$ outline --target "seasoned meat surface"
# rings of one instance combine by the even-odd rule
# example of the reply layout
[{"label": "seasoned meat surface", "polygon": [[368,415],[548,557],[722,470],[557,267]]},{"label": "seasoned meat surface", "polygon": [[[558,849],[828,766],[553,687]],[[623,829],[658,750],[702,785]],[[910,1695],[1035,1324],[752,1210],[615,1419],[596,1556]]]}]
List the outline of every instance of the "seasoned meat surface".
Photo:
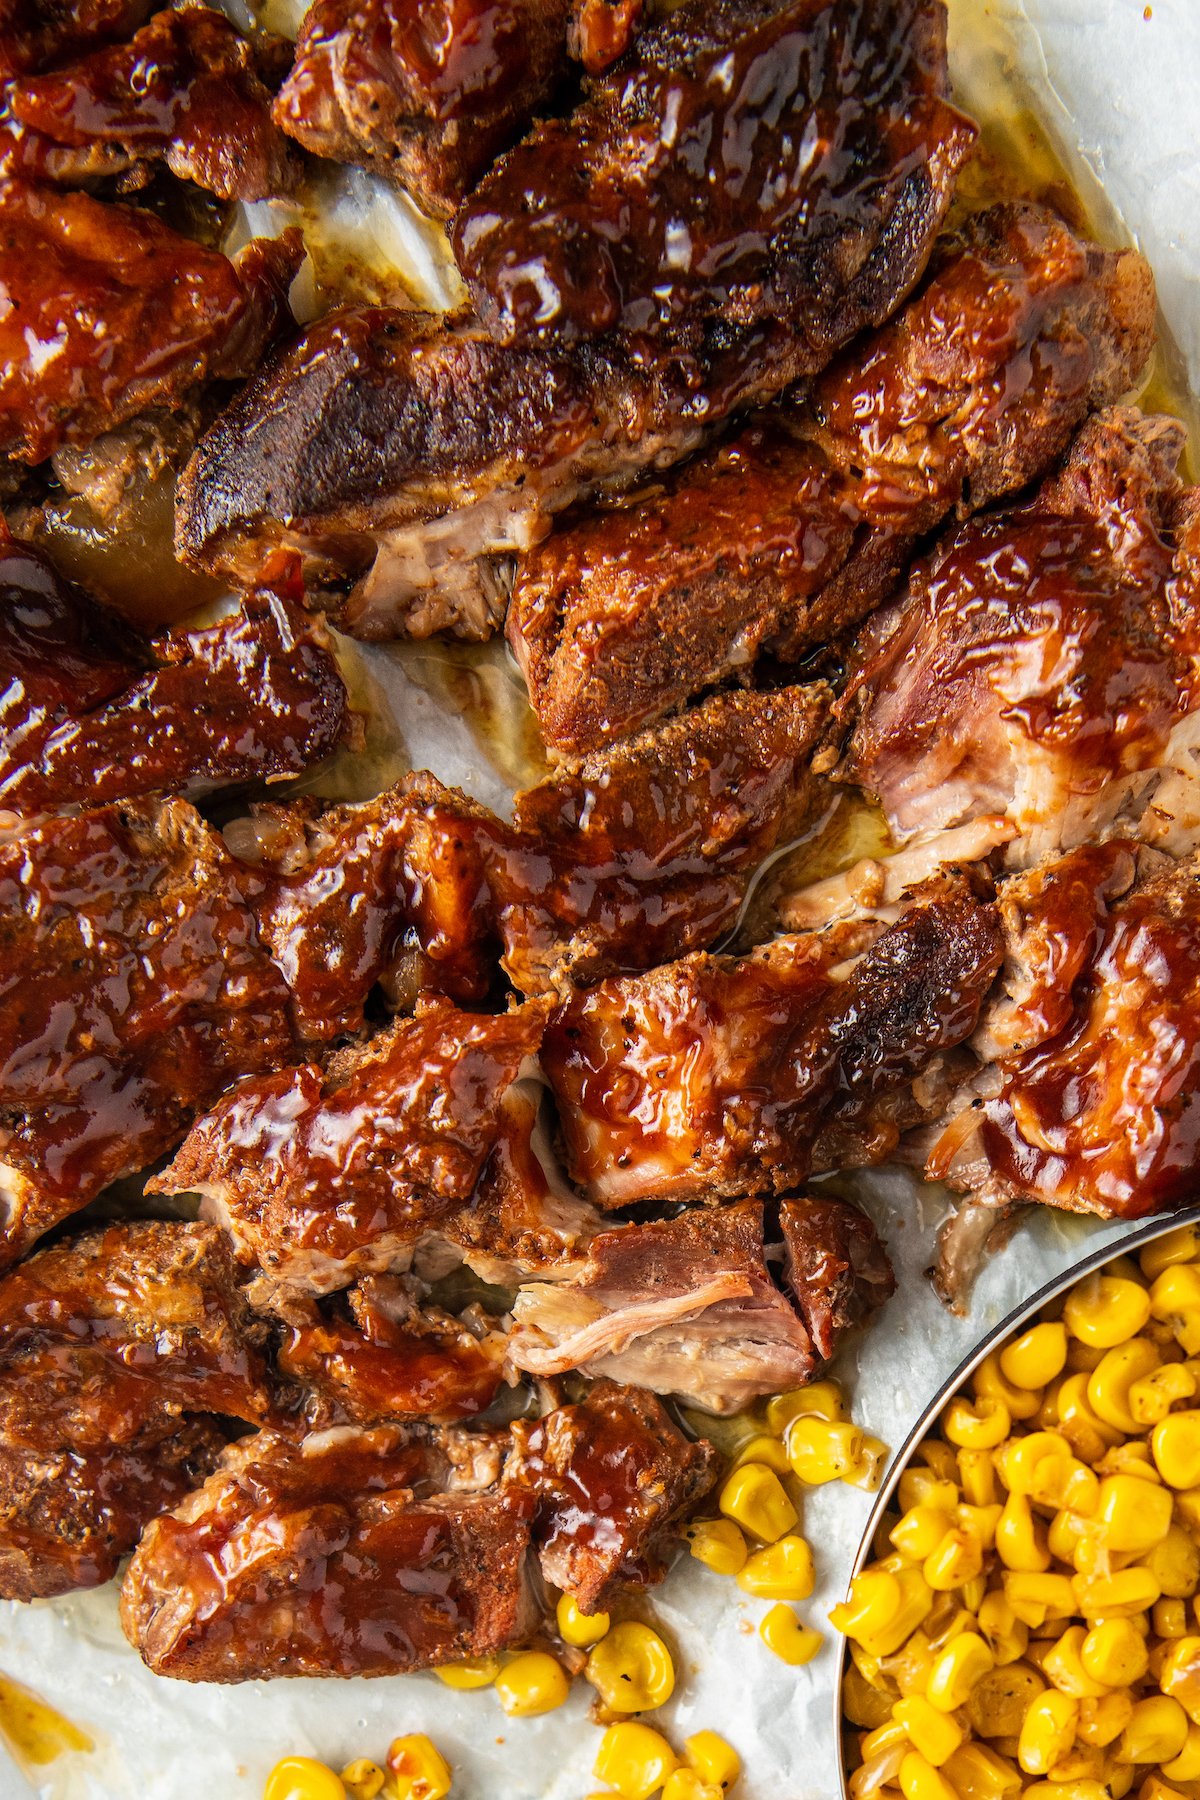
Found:
[{"label": "seasoned meat surface", "polygon": [[[607,1208],[645,1199],[677,1200],[787,1192],[802,1183],[813,1169],[881,1159],[895,1146],[900,1129],[923,1116],[912,1082],[970,1035],[1002,957],[1001,933],[995,911],[953,877],[916,899],[894,926],[781,938],[741,959],[698,954],[644,975],[609,980],[561,1005],[548,1028],[541,1055],[558,1103],[569,1171],[592,1200]],[[839,966],[858,951],[850,970]]]},{"label": "seasoned meat surface", "polygon": [[434,1446],[395,1425],[365,1430],[346,1428],[313,1434],[298,1445],[266,1431],[229,1448],[206,1484],[147,1528],[122,1582],[121,1613],[125,1633],[154,1672],[187,1680],[224,1682],[298,1675],[349,1676],[400,1673],[496,1652],[526,1634],[532,1622],[525,1572],[529,1537],[528,1502],[518,1494],[428,1492],[440,1457]]},{"label": "seasoned meat surface", "polygon": [[371,0],[316,0],[303,19],[294,67],[276,101],[275,116],[282,128],[314,154],[366,165],[398,181],[427,213],[448,220],[488,167],[551,101],[566,75],[566,41],[573,0]]},{"label": "seasoned meat surface", "polygon": [[[513,1366],[542,1376],[573,1369],[669,1395],[716,1415],[742,1410],[761,1397],[804,1384],[831,1350],[828,1333],[821,1348],[771,1276],[764,1259],[762,1203],[742,1202],[721,1207],[691,1209],[671,1219],[618,1227],[592,1238],[585,1261],[568,1277],[524,1285],[517,1294],[509,1353]],[[814,1284],[819,1288],[823,1272],[810,1255]],[[886,1271],[888,1264],[876,1241],[874,1253]]]},{"label": "seasoned meat surface", "polygon": [[[10,179],[0,187],[0,275],[10,303],[0,324],[0,455],[35,465],[64,445],[81,445],[148,408],[184,397],[206,380],[239,378],[257,368],[265,348],[288,319],[286,290],[303,254],[298,233],[270,242],[253,240],[232,260],[177,234],[146,210],[99,202],[85,193],[62,193]],[[44,345],[56,345],[55,355],[44,355]]]},{"label": "seasoned meat surface", "polygon": [[103,43],[124,37],[136,29],[152,10],[153,0],[7,0],[0,21],[0,79],[47,67],[54,61]]},{"label": "seasoned meat surface", "polygon": [[202,4],[161,10],[126,42],[103,47],[64,67],[15,82],[7,96],[12,124],[0,130],[0,157],[8,148],[17,168],[32,176],[68,181],[125,172],[162,160],[173,174],[225,199],[257,200],[287,192],[296,183],[298,159],[271,119],[271,96],[255,70],[249,45],[224,15]]},{"label": "seasoned meat surface", "polygon": [[890,1263],[871,1221],[849,1202],[802,1195],[780,1201],[778,1217],[785,1248],[784,1282],[799,1310],[818,1358],[829,1360],[848,1331],[859,1325],[890,1297],[896,1286]]},{"label": "seasoned meat surface", "polygon": [[413,1018],[399,1020],[365,1045],[336,1052],[324,1068],[312,1063],[243,1081],[196,1123],[168,1169],[147,1184],[151,1193],[199,1192],[233,1239],[238,1255],[264,1270],[266,1287],[323,1293],[348,1285],[361,1274],[406,1268],[414,1246],[445,1214],[469,1199],[498,1134],[501,1103],[524,1058],[538,1049],[546,1011],[534,1002],[502,1015],[465,1014],[443,999],[421,1001]]},{"label": "seasoned meat surface", "polygon": [[893,589],[920,538],[956,507],[963,513],[1022,487],[1054,461],[1088,409],[1117,399],[1141,371],[1153,342],[1154,282],[1141,256],[1087,246],[1042,207],[1004,205],[979,213],[938,248],[925,286],[892,323],[854,343],[814,382],[805,405],[769,413],[673,472],[634,505],[581,517],[521,556],[506,627],[547,742],[558,751],[583,751],[671,712],[708,685],[748,673],[760,653],[789,659],[852,625]]},{"label": "seasoned meat surface", "polygon": [[555,1410],[534,1424],[518,1421],[511,1427],[516,1445],[505,1466],[502,1491],[534,1500],[534,1539],[545,1578],[573,1598],[583,1613],[602,1611],[624,1584],[643,1587],[661,1579],[676,1531],[717,1480],[718,1454],[706,1440],[687,1440],[654,1395],[603,1379],[595,1384],[584,1401]]},{"label": "seasoned meat surface", "polygon": [[847,704],[856,722],[843,772],[879,797],[893,835],[902,842],[988,815],[1003,815],[1016,830],[1006,857],[1019,868],[1125,823],[1174,845],[1198,814],[1189,759],[1200,730],[1193,717],[1200,561],[1200,506],[1174,472],[1184,434],[1173,420],[1112,408],[1084,425],[1063,468],[1024,506],[981,516],[949,534],[914,572],[904,595],[867,625],[856,651]]},{"label": "seasoned meat surface", "polygon": [[640,332],[719,316],[743,324],[777,319],[799,333],[816,369],[864,326],[881,322],[919,275],[976,129],[946,103],[945,14],[935,0],[688,0],[646,30],[611,72],[592,81],[582,102],[567,118],[544,122],[479,183],[454,220],[452,242],[481,319],[500,343],[596,336],[618,328]]}]

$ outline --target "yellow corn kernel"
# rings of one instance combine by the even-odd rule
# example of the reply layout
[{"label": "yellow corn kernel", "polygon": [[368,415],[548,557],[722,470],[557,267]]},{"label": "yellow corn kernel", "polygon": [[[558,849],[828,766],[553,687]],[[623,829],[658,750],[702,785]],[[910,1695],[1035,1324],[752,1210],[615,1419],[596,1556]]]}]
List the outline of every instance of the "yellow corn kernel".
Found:
[{"label": "yellow corn kernel", "polygon": [[433,1672],[449,1688],[462,1691],[471,1691],[481,1689],[492,1684],[501,1666],[498,1658],[487,1657],[466,1660],[434,1668]]},{"label": "yellow corn kernel", "polygon": [[1008,1800],[1020,1792],[1022,1785],[1021,1774],[1014,1765],[984,1745],[967,1741],[944,1765],[944,1772],[960,1800]]},{"label": "yellow corn kernel", "polygon": [[449,1794],[452,1783],[452,1769],[426,1734],[416,1733],[399,1737],[390,1744],[385,1761],[391,1779],[388,1785],[388,1800],[394,1795],[397,1800],[442,1800]]},{"label": "yellow corn kernel", "polygon": [[1042,1523],[1034,1518],[1027,1497],[1010,1493],[996,1527],[995,1548],[1004,1566],[1011,1570],[1037,1572],[1049,1570],[1051,1560]]},{"label": "yellow corn kernel", "polygon": [[1188,1719],[1181,1705],[1173,1698],[1162,1694],[1135,1701],[1131,1718],[1120,1740],[1118,1754],[1125,1762],[1161,1764],[1173,1759],[1182,1752],[1187,1738]]},{"label": "yellow corn kernel", "polygon": [[1129,1405],[1131,1414],[1139,1426],[1154,1425],[1167,1416],[1173,1406],[1180,1401],[1193,1398],[1197,1391],[1197,1381],[1191,1370],[1181,1363],[1161,1363],[1159,1367],[1133,1383],[1129,1390]]},{"label": "yellow corn kernel", "polygon": [[826,1421],[810,1414],[796,1419],[788,1429],[785,1440],[788,1459],[795,1476],[807,1485],[818,1485],[852,1476],[863,1458],[865,1447],[865,1433],[849,1421]]},{"label": "yellow corn kernel", "polygon": [[844,1420],[847,1415],[843,1396],[837,1381],[823,1380],[782,1394],[771,1399],[766,1405],[766,1420],[769,1430],[781,1438],[796,1418],[805,1415],[813,1415],[831,1421]]},{"label": "yellow corn kernel", "polygon": [[914,1693],[924,1693],[938,1652],[923,1629],[917,1629],[909,1634],[897,1651],[885,1657],[887,1677],[895,1684],[899,1698]]},{"label": "yellow corn kernel", "polygon": [[346,1800],[346,1790],[342,1781],[332,1769],[318,1760],[304,1756],[289,1756],[276,1763],[268,1775],[263,1792],[263,1800]]},{"label": "yellow corn kernel", "polygon": [[1065,1325],[1060,1321],[1038,1323],[1003,1348],[1000,1353],[1000,1367],[1005,1378],[1020,1389],[1042,1389],[1060,1375],[1066,1363],[1067,1347],[1067,1333]]},{"label": "yellow corn kernel", "polygon": [[757,1463],[765,1465],[779,1475],[785,1476],[791,1471],[785,1450],[778,1437],[759,1434],[749,1439],[734,1457],[731,1467],[736,1468],[748,1463]]},{"label": "yellow corn kernel", "polygon": [[1132,1697],[1126,1689],[1118,1689],[1102,1697],[1081,1700],[1077,1730],[1077,1736],[1081,1742],[1099,1748],[1107,1747],[1119,1737],[1126,1727],[1132,1714]]},{"label": "yellow corn kernel", "polygon": [[1108,1574],[1076,1575],[1073,1579],[1078,1612],[1086,1619],[1103,1618],[1126,1618],[1149,1609],[1160,1596],[1158,1584],[1151,1573],[1143,1567],[1135,1566]]},{"label": "yellow corn kernel", "polygon": [[745,1592],[757,1597],[777,1600],[800,1601],[811,1596],[815,1581],[813,1560],[810,1547],[804,1538],[795,1534],[787,1534],[775,1543],[766,1546],[751,1554],[737,1578],[737,1585]]},{"label": "yellow corn kernel", "polygon": [[954,1515],[952,1511],[939,1507],[917,1505],[906,1511],[889,1534],[889,1540],[905,1557],[922,1561],[934,1551],[954,1522]]},{"label": "yellow corn kernel", "polygon": [[987,1593],[977,1608],[977,1621],[980,1632],[988,1643],[998,1667],[1002,1667],[1019,1659],[1024,1653],[1030,1632],[1027,1623],[1019,1618],[1002,1590],[995,1590]]},{"label": "yellow corn kernel", "polygon": [[1151,1435],[1151,1446],[1155,1464],[1164,1481],[1172,1488],[1189,1489],[1200,1485],[1200,1410],[1187,1410],[1170,1414],[1155,1426]]},{"label": "yellow corn kernel", "polygon": [[945,1437],[952,1444],[962,1448],[993,1449],[1003,1443],[1011,1428],[1012,1418],[1002,1398],[984,1396],[972,1403],[960,1397],[950,1400],[943,1413],[941,1423]]},{"label": "yellow corn kernel", "polygon": [[1125,1474],[1105,1477],[1100,1484],[1095,1519],[1104,1543],[1109,1551],[1143,1553],[1161,1542],[1170,1530],[1173,1504],[1171,1494],[1162,1486]]},{"label": "yellow corn kernel", "polygon": [[994,1668],[994,1658],[985,1640],[975,1632],[965,1631],[953,1639],[936,1658],[927,1683],[926,1696],[935,1707],[944,1712],[952,1712],[965,1703],[974,1685]]},{"label": "yellow corn kernel", "polygon": [[573,1647],[589,1648],[601,1640],[607,1633],[610,1627],[610,1616],[604,1612],[584,1614],[570,1595],[562,1594],[556,1604],[556,1621],[559,1635],[565,1643]]},{"label": "yellow corn kernel", "polygon": [[679,1767],[668,1776],[662,1791],[662,1800],[722,1800],[723,1792],[721,1788],[706,1782],[692,1769]]},{"label": "yellow corn kernel", "polygon": [[1187,1636],[1171,1644],[1163,1660],[1158,1679],[1161,1691],[1177,1700],[1194,1723],[1200,1725],[1200,1637]]},{"label": "yellow corn kernel", "polygon": [[1068,1753],[1074,1741],[1080,1701],[1050,1688],[1034,1699],[1026,1713],[1019,1733],[1018,1760],[1021,1769],[1030,1774],[1045,1774]]},{"label": "yellow corn kernel", "polygon": [[935,1707],[924,1696],[914,1695],[899,1700],[893,1709],[893,1719],[901,1727],[911,1746],[935,1767],[941,1767],[964,1741],[964,1732],[953,1717]]},{"label": "yellow corn kernel", "polygon": [[906,1750],[912,1747],[906,1731],[894,1716],[890,1716],[883,1726],[860,1738],[859,1749],[862,1760],[869,1761],[900,1744]]},{"label": "yellow corn kernel", "polygon": [[1003,1591],[1006,1602],[1017,1619],[1035,1631],[1047,1623],[1071,1617],[1076,1610],[1074,1586],[1070,1577],[1054,1572],[1007,1571],[1003,1576]]},{"label": "yellow corn kernel", "polygon": [[1105,1688],[1127,1687],[1140,1680],[1147,1670],[1148,1657],[1144,1640],[1130,1619],[1101,1619],[1084,1635],[1080,1660],[1088,1675]]},{"label": "yellow corn kernel", "polygon": [[675,1675],[672,1657],[661,1637],[647,1626],[635,1621],[623,1621],[612,1627],[604,1639],[591,1650],[583,1672],[609,1710],[621,1713],[641,1712],[662,1706],[674,1691]]},{"label": "yellow corn kernel", "polygon": [[1152,1629],[1156,1637],[1161,1640],[1176,1640],[1187,1635],[1186,1609],[1181,1599],[1166,1597],[1156,1602],[1152,1610]]},{"label": "yellow corn kernel", "polygon": [[953,1483],[957,1480],[957,1452],[939,1438],[928,1437],[921,1441],[913,1452],[913,1458],[928,1467],[941,1480]]},{"label": "yellow corn kernel", "polygon": [[718,1498],[720,1512],[763,1542],[772,1542],[793,1529],[798,1521],[798,1514],[779,1478],[772,1470],[761,1464],[746,1464],[731,1473],[721,1489]]},{"label": "yellow corn kernel", "polygon": [[1200,1549],[1190,1534],[1179,1525],[1173,1523],[1162,1540],[1140,1559],[1158,1581],[1162,1594],[1170,1599],[1186,1599],[1195,1594],[1200,1583]]},{"label": "yellow corn kernel", "polygon": [[1025,1800],[1109,1800],[1111,1790],[1108,1785],[1087,1779],[1077,1780],[1072,1779],[1064,1781],[1055,1780],[1031,1784],[1024,1789]]},{"label": "yellow corn kernel", "polygon": [[553,1656],[541,1651],[527,1651],[516,1656],[496,1676],[494,1685],[504,1711],[512,1717],[538,1716],[555,1709],[567,1699],[571,1681],[562,1666]]},{"label": "yellow corn kernel", "polygon": [[346,1765],[341,1772],[341,1778],[349,1800],[377,1800],[382,1791],[386,1777],[384,1769],[369,1759],[359,1758]]},{"label": "yellow corn kernel", "polygon": [[1200,1536],[1200,1487],[1175,1491],[1175,1517],[1178,1522],[1193,1534]]},{"label": "yellow corn kernel", "polygon": [[1143,1275],[1151,1284],[1162,1271],[1173,1264],[1192,1261],[1200,1254],[1200,1232],[1194,1224],[1180,1225],[1150,1242],[1138,1253],[1138,1261]]},{"label": "yellow corn kernel", "polygon": [[1151,1314],[1151,1296],[1141,1282],[1097,1272],[1078,1281],[1065,1300],[1063,1310],[1064,1323],[1071,1334],[1090,1346],[1108,1349],[1126,1341],[1141,1331]]},{"label": "yellow corn kernel", "polygon": [[959,1800],[953,1789],[943,1775],[914,1749],[905,1755],[899,1769],[900,1790],[905,1800]]},{"label": "yellow corn kernel", "polygon": [[940,1543],[923,1563],[923,1575],[934,1592],[948,1592],[956,1590],[982,1573],[985,1547],[982,1534],[968,1524],[957,1524],[945,1533]]},{"label": "yellow corn kernel", "polygon": [[1200,1781],[1200,1726],[1189,1719],[1184,1746],[1177,1756],[1163,1765],[1162,1772],[1173,1781],[1194,1782]]},{"label": "yellow corn kernel", "polygon": [[1131,1410],[1130,1393],[1134,1384],[1146,1378],[1161,1366],[1161,1358],[1155,1345],[1143,1337],[1135,1337],[1106,1352],[1102,1360],[1087,1378],[1087,1401],[1098,1418],[1119,1433],[1134,1434],[1139,1430],[1138,1422]]},{"label": "yellow corn kernel", "polygon": [[1082,1652],[1089,1635],[1083,1626],[1075,1625],[1070,1627],[1056,1640],[1051,1643],[1041,1663],[1042,1671],[1050,1683],[1059,1691],[1080,1699],[1087,1697],[1100,1697],[1110,1686],[1118,1684],[1098,1679],[1082,1659]]},{"label": "yellow corn kernel", "polygon": [[697,1520],[686,1528],[684,1534],[692,1556],[713,1572],[724,1575],[736,1575],[745,1564],[748,1554],[748,1547],[739,1526],[731,1519]]},{"label": "yellow corn kernel", "polygon": [[829,1617],[835,1628],[876,1655],[887,1656],[896,1651],[928,1614],[933,1603],[933,1594],[918,1570],[903,1569],[898,1573],[877,1568],[864,1571],[851,1581],[849,1598],[831,1610]]},{"label": "yellow corn kernel", "polygon": [[1166,1268],[1154,1279],[1149,1290],[1150,1310],[1155,1319],[1171,1323],[1200,1309],[1200,1269],[1197,1265],[1180,1263]]},{"label": "yellow corn kernel", "polygon": [[677,1768],[679,1760],[664,1736],[655,1729],[637,1722],[622,1721],[607,1728],[600,1741],[593,1769],[594,1774],[609,1784],[625,1800],[647,1800]]},{"label": "yellow corn kernel", "polygon": [[769,1609],[760,1622],[759,1635],[766,1646],[780,1659],[791,1666],[802,1666],[813,1660],[823,1644],[822,1635],[814,1629],[806,1626],[791,1608],[780,1602]]},{"label": "yellow corn kernel", "polygon": [[997,1500],[996,1464],[992,1452],[967,1448],[960,1448],[957,1453],[957,1470],[964,1501],[969,1504],[979,1506],[993,1505]]},{"label": "yellow corn kernel", "polygon": [[873,1492],[879,1487],[883,1470],[890,1452],[888,1444],[878,1437],[868,1433],[863,1433],[861,1452],[855,1462],[842,1478],[852,1485],[866,1491]]},{"label": "yellow corn kernel", "polygon": [[977,1400],[986,1398],[1001,1401],[1007,1409],[1012,1419],[1020,1421],[1032,1418],[1042,1404],[1042,1395],[1035,1390],[1020,1388],[1006,1378],[1000,1365],[999,1352],[993,1351],[983,1361],[972,1378],[972,1390]]},{"label": "yellow corn kernel", "polygon": [[1058,1428],[1076,1456],[1086,1463],[1093,1464],[1121,1438],[1120,1429],[1099,1416],[1091,1402],[1089,1385],[1097,1371],[1091,1374],[1077,1373],[1066,1377],[1059,1386],[1057,1400],[1059,1417]]},{"label": "yellow corn kernel", "polygon": [[1148,1774],[1138,1790],[1137,1800],[1188,1800],[1188,1797],[1177,1788],[1168,1784],[1155,1774]]},{"label": "yellow corn kernel", "polygon": [[943,1480],[932,1469],[911,1467],[902,1472],[897,1487],[897,1499],[902,1512],[918,1506],[927,1506],[951,1512],[959,1502],[960,1496],[956,1482]]},{"label": "yellow corn kernel", "polygon": [[849,1722],[862,1729],[874,1730],[889,1721],[895,1694],[892,1688],[874,1686],[852,1665],[845,1670],[842,1689],[843,1711]]},{"label": "yellow corn kernel", "polygon": [[1037,1672],[1025,1662],[995,1669],[982,1676],[971,1691],[966,1704],[967,1715],[976,1735],[991,1740],[1017,1738],[1030,1704],[1045,1691],[1046,1685]]},{"label": "yellow corn kernel", "polygon": [[732,1787],[741,1773],[741,1760],[736,1750],[719,1734],[710,1730],[703,1730],[685,1739],[685,1753],[688,1764],[704,1781],[720,1789]]},{"label": "yellow corn kernel", "polygon": [[1140,1479],[1161,1485],[1162,1479],[1154,1463],[1149,1443],[1142,1437],[1131,1439],[1108,1448],[1095,1466],[1098,1475],[1131,1474]]}]

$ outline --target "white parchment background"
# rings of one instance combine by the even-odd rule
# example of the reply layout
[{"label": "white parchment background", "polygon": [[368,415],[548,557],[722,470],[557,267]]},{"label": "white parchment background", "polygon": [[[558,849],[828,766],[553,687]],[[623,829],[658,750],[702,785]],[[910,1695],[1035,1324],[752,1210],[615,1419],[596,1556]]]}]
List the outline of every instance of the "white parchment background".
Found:
[{"label": "white parchment background", "polygon": [[[581,1684],[563,1709],[541,1720],[507,1720],[492,1693],[453,1696],[432,1675],[353,1683],[288,1681],[225,1689],[159,1681],[147,1674],[120,1634],[113,1590],[57,1602],[0,1606],[0,1670],[23,1681],[96,1736],[96,1754],[60,1758],[31,1789],[0,1748],[0,1800],[23,1800],[31,1793],[67,1800],[257,1800],[268,1768],[285,1752],[308,1752],[338,1765],[355,1755],[381,1756],[393,1735],[428,1730],[455,1767],[454,1800],[583,1800],[597,1785],[590,1771],[599,1734],[586,1715],[590,1690]],[[1200,82],[1200,0],[999,0],[950,0],[956,77],[963,100],[989,112],[1027,109],[1041,121],[1084,189],[1103,192],[1111,229],[1138,241],[1156,270],[1166,323],[1194,393],[1200,387],[1200,157],[1196,97]],[[838,1791],[831,1643],[808,1669],[790,1670],[770,1656],[753,1632],[763,1608],[685,1558],[647,1604],[676,1646],[680,1685],[660,1720],[673,1740],[705,1725],[727,1735],[744,1755],[744,1800],[832,1800]],[[863,1197],[890,1242],[901,1289],[873,1331],[842,1360],[857,1419],[892,1443],[899,1443],[934,1391],[982,1333],[1034,1289],[1119,1230],[1042,1214],[987,1268],[965,1322],[946,1315],[923,1278],[943,1202],[895,1173],[881,1172],[863,1181]],[[372,664],[402,722],[410,758],[495,804],[502,804],[512,770],[496,768],[479,736],[448,712],[435,663],[377,655]],[[820,1588],[806,1609],[816,1624],[840,1595],[871,1498],[840,1486],[817,1491],[808,1501],[803,1527],[815,1547]],[[493,664],[476,676],[491,706],[511,706],[513,693]]]}]

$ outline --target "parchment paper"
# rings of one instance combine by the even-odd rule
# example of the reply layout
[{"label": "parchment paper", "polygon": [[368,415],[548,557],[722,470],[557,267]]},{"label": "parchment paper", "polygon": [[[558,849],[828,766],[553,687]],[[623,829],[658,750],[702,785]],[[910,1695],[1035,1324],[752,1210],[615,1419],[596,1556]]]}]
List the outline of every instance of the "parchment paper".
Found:
[{"label": "parchment paper", "polygon": [[[382,1756],[393,1735],[428,1730],[455,1767],[454,1800],[582,1800],[600,1785],[590,1773],[600,1732],[587,1718],[590,1689],[579,1683],[565,1708],[540,1720],[508,1720],[492,1693],[452,1694],[431,1675],[355,1683],[287,1681],[218,1688],[155,1680],[121,1637],[112,1588],[60,1602],[0,1606],[0,1669],[24,1682],[97,1738],[95,1755],[63,1757],[43,1770],[32,1790],[0,1749],[0,1798],[23,1800],[30,1791],[64,1800],[256,1800],[268,1769],[285,1752],[313,1753],[337,1766],[354,1755]],[[1194,392],[1200,389],[1200,162],[1194,97],[1200,78],[1200,6],[1191,0],[1045,0],[950,0],[956,77],[964,103],[1019,125],[1032,114],[1049,133],[1109,235],[1125,233],[1142,246],[1156,270],[1166,322]],[[743,1800],[833,1800],[837,1790],[833,1636],[810,1667],[793,1671],[772,1657],[754,1633],[765,1607],[685,1557],[645,1606],[675,1646],[679,1679],[675,1697],[656,1719],[677,1744],[701,1726],[720,1730],[744,1758]],[[840,1360],[856,1417],[891,1443],[899,1443],[934,1391],[981,1335],[1040,1284],[1123,1229],[1042,1213],[984,1271],[965,1321],[942,1310],[924,1278],[945,1197],[896,1171],[879,1171],[856,1184],[893,1250],[901,1290],[870,1333]],[[500,806],[535,766],[513,676],[495,654],[451,662],[427,649],[361,652],[360,676],[399,720],[404,746],[376,747],[376,761],[358,776],[367,792],[410,760]],[[802,1527],[815,1548],[820,1586],[804,1610],[817,1626],[842,1592],[871,1496],[836,1484],[809,1496]]]}]

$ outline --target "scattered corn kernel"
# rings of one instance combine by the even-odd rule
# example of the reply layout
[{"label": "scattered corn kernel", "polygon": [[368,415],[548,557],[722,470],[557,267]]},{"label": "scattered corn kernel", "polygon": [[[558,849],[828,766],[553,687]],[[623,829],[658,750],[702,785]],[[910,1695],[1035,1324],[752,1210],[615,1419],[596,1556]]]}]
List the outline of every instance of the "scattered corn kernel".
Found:
[{"label": "scattered corn kernel", "polygon": [[703,1730],[688,1737],[685,1743],[685,1753],[688,1764],[705,1782],[721,1789],[733,1787],[741,1772],[741,1760],[736,1750],[719,1734],[710,1730]]},{"label": "scattered corn kernel", "polygon": [[773,1542],[794,1528],[798,1521],[798,1514],[777,1474],[763,1464],[748,1463],[732,1471],[722,1487],[718,1499],[720,1512],[763,1542]]},{"label": "scattered corn kernel", "polygon": [[694,1521],[685,1531],[691,1555],[715,1573],[735,1576],[745,1564],[749,1552],[744,1536],[736,1523],[729,1519]]},{"label": "scattered corn kernel", "polygon": [[732,1466],[738,1467],[748,1463],[760,1463],[774,1470],[777,1474],[786,1476],[790,1470],[787,1454],[779,1437],[760,1434],[749,1439],[734,1458]]},{"label": "scattered corn kernel", "polygon": [[477,1690],[492,1685],[500,1668],[500,1661],[496,1658],[476,1658],[438,1667],[433,1671],[444,1684],[453,1689],[465,1691]]},{"label": "scattered corn kernel", "polygon": [[572,1647],[589,1648],[600,1641],[607,1633],[610,1627],[610,1619],[607,1613],[584,1614],[570,1595],[562,1594],[556,1604],[556,1621],[559,1634],[563,1641]]},{"label": "scattered corn kernel", "polygon": [[381,1766],[367,1759],[359,1758],[342,1768],[341,1778],[349,1800],[377,1800],[384,1786],[385,1772]]},{"label": "scattered corn kernel", "polygon": [[385,1761],[391,1779],[387,1787],[388,1800],[443,1800],[451,1791],[452,1775],[450,1767],[432,1742],[425,1734],[417,1733],[396,1738],[390,1746]]},{"label": "scattered corn kernel", "polygon": [[346,1788],[339,1776],[325,1764],[315,1759],[304,1756],[289,1756],[277,1762],[269,1773],[264,1789],[263,1800],[346,1800]]},{"label": "scattered corn kernel", "polygon": [[646,1800],[659,1789],[676,1769],[679,1761],[666,1738],[656,1730],[638,1722],[622,1721],[607,1728],[602,1736],[594,1766],[594,1774],[610,1785],[625,1800]]},{"label": "scattered corn kernel", "polygon": [[865,1435],[861,1429],[848,1421],[827,1421],[813,1415],[805,1415],[796,1419],[788,1428],[785,1441],[789,1463],[797,1478],[807,1485],[820,1485],[833,1480],[854,1478],[865,1453]]},{"label": "scattered corn kernel", "polygon": [[759,1634],[765,1644],[777,1657],[792,1666],[802,1666],[813,1660],[824,1642],[820,1633],[804,1624],[790,1607],[780,1603],[770,1608],[760,1623]]},{"label": "scattered corn kernel", "polygon": [[624,1621],[612,1627],[608,1634],[591,1650],[584,1672],[606,1706],[613,1712],[642,1712],[663,1705],[673,1692],[675,1680],[673,1659],[663,1640],[649,1627],[634,1621]]},{"label": "scattered corn kernel", "polygon": [[671,1773],[668,1777],[662,1791],[662,1800],[723,1800],[723,1789],[705,1781],[692,1769],[680,1767]]},{"label": "scattered corn kernel", "polygon": [[769,1431],[781,1437],[796,1418],[808,1414],[833,1421],[846,1419],[845,1403],[840,1388],[835,1381],[823,1380],[782,1394],[771,1399],[766,1405],[766,1419]]},{"label": "scattered corn kernel", "polygon": [[790,1533],[751,1554],[737,1577],[737,1584],[744,1592],[762,1598],[785,1601],[798,1601],[808,1598],[813,1590],[815,1579],[811,1549],[803,1537]]},{"label": "scattered corn kernel", "polygon": [[541,1651],[527,1651],[515,1657],[496,1676],[494,1684],[504,1711],[512,1717],[538,1716],[555,1709],[565,1701],[569,1692],[570,1680],[562,1666],[553,1656]]}]

